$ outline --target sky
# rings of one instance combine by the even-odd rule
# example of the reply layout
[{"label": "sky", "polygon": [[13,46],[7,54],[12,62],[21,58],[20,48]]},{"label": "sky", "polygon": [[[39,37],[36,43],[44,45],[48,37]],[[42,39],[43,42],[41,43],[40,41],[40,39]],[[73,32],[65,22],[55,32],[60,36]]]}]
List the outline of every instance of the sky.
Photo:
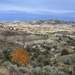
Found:
[{"label": "sky", "polygon": [[40,20],[53,19],[66,20],[71,21],[75,21],[75,0],[0,0],[0,21],[10,21],[21,20],[25,21],[36,20]]}]

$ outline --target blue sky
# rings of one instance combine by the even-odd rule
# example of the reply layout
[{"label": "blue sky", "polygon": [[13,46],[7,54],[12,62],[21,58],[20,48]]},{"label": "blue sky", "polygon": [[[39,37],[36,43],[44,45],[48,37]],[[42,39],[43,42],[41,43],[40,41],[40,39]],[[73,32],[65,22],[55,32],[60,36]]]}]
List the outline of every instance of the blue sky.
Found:
[{"label": "blue sky", "polygon": [[75,0],[0,0],[0,21],[7,21],[22,20],[27,21],[31,20],[35,20],[36,18],[36,20],[49,19],[54,19],[67,20],[71,20],[75,21]]}]

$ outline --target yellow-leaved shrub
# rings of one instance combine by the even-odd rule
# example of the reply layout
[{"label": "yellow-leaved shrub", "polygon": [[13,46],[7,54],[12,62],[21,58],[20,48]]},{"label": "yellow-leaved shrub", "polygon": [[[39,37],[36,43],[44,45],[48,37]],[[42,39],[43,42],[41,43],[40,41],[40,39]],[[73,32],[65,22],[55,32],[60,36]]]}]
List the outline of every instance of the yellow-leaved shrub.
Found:
[{"label": "yellow-leaved shrub", "polygon": [[12,56],[12,61],[21,65],[27,66],[28,64],[29,66],[29,60],[30,58],[28,54],[25,50],[19,49],[19,50],[13,53]]}]

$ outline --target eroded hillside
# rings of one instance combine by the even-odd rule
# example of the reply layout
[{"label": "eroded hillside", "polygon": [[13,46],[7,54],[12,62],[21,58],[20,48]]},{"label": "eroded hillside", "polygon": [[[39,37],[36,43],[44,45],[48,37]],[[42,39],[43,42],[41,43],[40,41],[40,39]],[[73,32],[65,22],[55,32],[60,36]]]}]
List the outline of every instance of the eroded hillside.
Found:
[{"label": "eroded hillside", "polygon": [[[50,20],[46,21],[48,20],[44,21],[37,21],[25,22],[21,21],[13,22],[1,22],[0,25],[0,60],[1,66],[5,66],[4,65],[8,68],[7,72],[10,72],[10,75],[13,75],[14,71],[15,72],[15,75],[25,75],[23,74],[32,75],[36,75],[40,73],[40,75],[45,75],[43,74],[47,73],[47,75],[74,75],[75,69],[75,22],[67,22],[56,20]],[[16,64],[12,62],[11,61],[12,56],[11,56],[13,52],[17,51],[19,49],[23,49],[27,51],[29,55],[30,59],[30,67],[28,68],[23,66],[16,63]],[[8,56],[7,58],[4,56]],[[7,59],[8,57],[9,59],[9,60]],[[15,71],[16,70],[16,73]]]}]

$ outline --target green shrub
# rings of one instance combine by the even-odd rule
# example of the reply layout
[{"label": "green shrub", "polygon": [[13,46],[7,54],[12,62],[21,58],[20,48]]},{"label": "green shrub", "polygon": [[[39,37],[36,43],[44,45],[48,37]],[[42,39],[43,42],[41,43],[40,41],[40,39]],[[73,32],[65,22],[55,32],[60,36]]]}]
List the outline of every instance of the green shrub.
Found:
[{"label": "green shrub", "polygon": [[28,44],[26,47],[27,52],[30,52],[31,50],[31,48]]},{"label": "green shrub", "polygon": [[56,51],[57,47],[55,44],[53,47]]},{"label": "green shrub", "polygon": [[43,45],[41,45],[42,47],[48,50],[51,50],[51,47]]},{"label": "green shrub", "polygon": [[3,53],[3,60],[7,61],[11,61],[11,51],[9,50],[4,50]]},{"label": "green shrub", "polygon": [[33,70],[31,75],[53,75],[52,72],[48,71],[47,72],[44,68],[44,71],[43,69],[35,70],[37,69]]},{"label": "green shrub", "polygon": [[67,49],[63,49],[61,52],[61,55],[68,55],[69,53]]},{"label": "green shrub", "polygon": [[70,46],[75,46],[75,42],[70,40],[66,42],[68,43],[67,44]]}]

